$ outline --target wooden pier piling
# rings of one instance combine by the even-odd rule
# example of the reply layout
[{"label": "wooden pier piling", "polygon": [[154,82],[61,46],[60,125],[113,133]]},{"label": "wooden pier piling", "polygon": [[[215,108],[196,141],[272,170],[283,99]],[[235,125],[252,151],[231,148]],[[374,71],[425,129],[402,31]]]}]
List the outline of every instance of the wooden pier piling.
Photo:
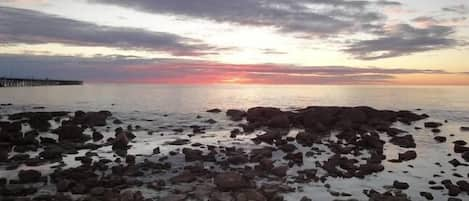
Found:
[{"label": "wooden pier piling", "polygon": [[39,79],[33,79],[13,78],[4,78],[0,77],[0,87],[21,87],[42,86],[48,86],[69,85],[82,85],[84,81],[66,80],[59,80]]}]

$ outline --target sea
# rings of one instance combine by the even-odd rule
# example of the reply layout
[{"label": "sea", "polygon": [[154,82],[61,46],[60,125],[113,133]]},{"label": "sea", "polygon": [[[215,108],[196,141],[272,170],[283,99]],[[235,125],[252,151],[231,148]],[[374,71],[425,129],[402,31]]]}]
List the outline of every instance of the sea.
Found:
[{"label": "sea", "polygon": [[[153,147],[161,147],[162,155],[178,148],[163,145],[168,140],[186,137],[186,129],[181,133],[175,133],[172,128],[188,128],[193,124],[209,126],[205,135],[191,137],[191,141],[224,146],[234,145],[248,148],[256,146],[250,140],[259,133],[246,134],[235,140],[229,138],[230,130],[237,127],[237,123],[230,121],[223,113],[215,114],[204,112],[209,109],[218,108],[224,111],[228,109],[247,109],[258,106],[278,107],[284,110],[292,110],[310,106],[370,106],[378,109],[405,110],[428,114],[430,118],[411,125],[396,123],[395,127],[405,130],[414,136],[417,144],[416,151],[418,155],[417,160],[401,163],[382,162],[385,167],[383,172],[368,176],[363,179],[353,179],[331,178],[326,181],[332,188],[325,188],[324,183],[290,184],[297,189],[294,193],[285,193],[285,199],[289,201],[300,200],[304,195],[316,200],[329,200],[355,198],[359,200],[368,200],[362,190],[373,189],[383,192],[390,189],[394,180],[404,181],[410,184],[410,188],[404,191],[413,200],[425,200],[419,192],[431,192],[436,200],[446,200],[450,197],[446,190],[431,190],[429,182],[433,181],[439,184],[444,179],[450,179],[454,182],[461,180],[469,180],[469,167],[465,166],[454,167],[447,162],[454,158],[464,162],[460,155],[453,152],[453,140],[464,140],[469,142],[469,132],[461,131],[460,126],[469,126],[469,86],[430,86],[352,85],[219,85],[111,84],[85,84],[81,86],[57,86],[10,88],[0,88],[0,116],[23,111],[54,111],[63,110],[72,112],[77,110],[90,111],[109,110],[117,118],[130,125],[138,125],[145,129],[138,132],[130,153],[143,156],[151,154]],[[442,133],[436,134],[427,129],[415,130],[415,126],[423,127],[425,121],[447,122],[441,129]],[[397,154],[407,150],[386,142],[385,153],[388,159],[397,158]],[[305,167],[314,167],[315,162],[327,159],[327,154],[322,158],[305,158]],[[0,169],[0,177],[15,178],[14,172]],[[101,148],[100,157],[113,156],[110,148]],[[437,135],[447,137],[447,143],[437,143],[433,138]],[[331,192],[347,192],[352,197],[334,197]],[[161,192],[145,191],[147,197],[162,197]],[[76,155],[64,159],[70,167],[78,165],[73,159]],[[113,136],[112,127],[102,131],[109,136]],[[469,200],[469,196],[464,192],[458,196],[463,200]],[[47,172],[52,165],[35,167]],[[214,126],[207,123],[208,118],[218,122]],[[147,133],[163,133],[167,135],[147,135]],[[293,174],[298,169],[290,168],[289,173]],[[20,167],[27,169],[32,167]]]}]

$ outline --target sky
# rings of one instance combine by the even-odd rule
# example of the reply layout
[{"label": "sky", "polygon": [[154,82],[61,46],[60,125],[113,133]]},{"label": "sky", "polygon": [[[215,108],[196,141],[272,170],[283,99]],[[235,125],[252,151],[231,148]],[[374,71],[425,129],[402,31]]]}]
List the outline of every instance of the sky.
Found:
[{"label": "sky", "polygon": [[92,82],[205,84],[220,83],[275,84],[378,84],[401,85],[469,85],[469,1],[465,0],[261,0],[20,0],[0,0],[0,76],[13,77],[63,79],[77,79]]}]

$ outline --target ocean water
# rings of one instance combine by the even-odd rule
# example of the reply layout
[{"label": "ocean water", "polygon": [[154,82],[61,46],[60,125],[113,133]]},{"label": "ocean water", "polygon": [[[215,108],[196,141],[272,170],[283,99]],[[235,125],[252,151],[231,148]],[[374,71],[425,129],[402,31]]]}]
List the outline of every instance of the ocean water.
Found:
[{"label": "ocean water", "polygon": [[[469,87],[465,86],[310,86],[276,85],[144,85],[122,84],[87,84],[82,86],[63,86],[20,88],[0,88],[0,103],[12,103],[12,106],[0,106],[0,115],[22,111],[85,110],[83,111],[106,110],[113,112],[114,117],[121,119],[125,124],[140,125],[144,130],[136,132],[137,137],[128,153],[151,157],[153,147],[160,147],[163,155],[180,148],[163,144],[169,140],[187,137],[190,126],[196,124],[208,127],[207,132],[190,138],[192,142],[199,142],[203,144],[243,147],[247,149],[258,146],[251,141],[259,132],[238,136],[235,141],[229,137],[230,130],[237,127],[237,123],[228,120],[224,113],[216,114],[206,113],[206,109],[219,108],[223,110],[234,108],[245,109],[256,106],[275,106],[286,110],[310,106],[370,106],[378,109],[407,110],[430,115],[429,119],[417,122],[412,126],[396,123],[395,127],[408,131],[416,139],[418,159],[401,163],[393,163],[382,161],[386,171],[368,176],[364,179],[350,179],[330,178],[325,182],[331,185],[330,189],[325,188],[323,183],[290,184],[298,189],[295,193],[286,194],[285,198],[290,201],[299,200],[303,195],[318,200],[348,199],[348,197],[332,197],[330,191],[350,193],[357,200],[366,200],[366,196],[361,192],[365,189],[388,190],[394,180],[404,181],[410,183],[410,188],[404,191],[414,200],[425,200],[418,193],[422,191],[431,192],[436,200],[448,200],[447,190],[438,191],[429,189],[428,182],[432,180],[438,183],[444,179],[451,179],[454,183],[459,180],[468,180],[469,168],[464,166],[453,167],[447,162],[453,158],[464,161],[459,154],[454,154],[452,141],[463,140],[469,142],[469,132],[460,131],[460,126],[469,126]],[[415,130],[414,126],[423,127],[423,122],[432,120],[442,122],[447,121],[438,135],[448,137],[447,143],[436,143],[432,132],[427,129]],[[407,150],[386,142],[385,153],[388,159],[397,158],[397,154]],[[317,158],[305,158],[304,168],[313,168],[316,161],[327,160],[328,153]],[[112,157],[112,152],[108,146],[97,151],[101,157]],[[49,167],[55,164],[50,164],[38,167],[19,167],[27,169],[40,169],[46,173],[52,171]],[[64,159],[70,168],[79,164],[74,160],[75,155],[70,155]],[[4,176],[14,179],[16,175],[13,171],[6,171],[0,168],[0,177]],[[148,197],[158,197],[165,196],[163,192],[144,191]],[[109,129],[100,130],[107,137],[113,136],[114,125]],[[173,163],[182,165],[184,160],[175,156]],[[215,119],[218,124],[210,125],[204,121],[208,119]],[[458,198],[469,201],[469,196],[463,192]],[[173,133],[172,128],[184,128],[182,133]],[[298,167],[290,169],[288,173],[294,175]],[[279,159],[284,155],[280,152],[273,156]],[[308,152],[307,148],[299,147],[300,152]],[[299,131],[292,130],[290,135],[294,136]],[[165,135],[147,135],[147,133],[160,133]],[[160,175],[156,175],[145,179],[152,180]],[[454,173],[461,174],[463,178],[456,177]],[[442,163],[441,167],[435,165],[436,162]],[[435,173],[443,176],[434,178]],[[50,189],[45,188],[41,191],[46,192]],[[383,140],[389,140],[383,135]]]},{"label": "ocean water", "polygon": [[429,110],[464,111],[469,111],[469,86],[341,86],[297,85],[169,85],[105,84],[88,84],[81,86],[60,86],[16,88],[0,88],[0,103],[13,103],[19,105],[36,105],[57,108],[80,108],[84,109],[103,108],[112,108],[121,112],[140,111],[186,113],[200,112],[210,108],[246,108],[256,106],[272,106],[284,108],[293,108],[314,105],[329,105],[352,106],[365,105],[383,109],[406,109],[410,110],[418,108]]}]

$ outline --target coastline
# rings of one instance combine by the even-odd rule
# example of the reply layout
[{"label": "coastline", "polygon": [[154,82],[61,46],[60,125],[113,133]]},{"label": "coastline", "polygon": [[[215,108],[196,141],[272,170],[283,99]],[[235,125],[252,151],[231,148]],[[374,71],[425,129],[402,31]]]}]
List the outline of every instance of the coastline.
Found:
[{"label": "coastline", "polygon": [[[392,196],[399,200],[407,200],[399,194],[384,192],[400,190],[409,193],[405,188],[405,181],[389,182],[391,189],[376,192],[371,188],[354,187],[348,190],[332,184],[334,180],[368,180],[381,174],[392,174],[394,164],[411,166],[412,162],[420,157],[419,151],[414,151],[420,144],[418,132],[437,133],[446,127],[446,123],[432,123],[419,111],[381,111],[366,107],[313,107],[292,111],[283,111],[279,109],[258,107],[246,110],[214,110],[203,112],[187,121],[190,126],[161,125],[156,129],[148,129],[144,126],[130,125],[106,111],[96,112],[47,112],[7,115],[9,121],[20,121],[20,129],[12,123],[2,125],[2,133],[7,126],[13,133],[24,132],[25,134],[20,141],[6,142],[14,145],[15,152],[9,152],[7,165],[3,165],[11,175],[2,190],[3,196],[28,194],[53,197],[73,195],[74,200],[82,196],[102,200],[118,197],[129,200],[157,199],[163,200],[208,199],[215,200],[239,200],[243,197],[255,200],[281,200],[281,196],[288,200],[304,193],[304,189],[311,184],[334,199],[361,199],[379,200]],[[441,186],[444,190],[436,191],[427,188],[410,194],[432,193],[436,197],[448,193],[454,195],[451,189],[465,189],[465,183],[454,180]],[[463,168],[465,163],[461,157],[466,149],[463,141],[458,141],[454,147],[458,147],[458,153],[451,157],[454,168]],[[434,139],[433,144],[451,144],[445,133],[433,135],[442,137]],[[387,146],[397,147],[398,152],[390,154]],[[146,119],[148,124],[160,124],[159,120]],[[316,199],[314,191],[303,200]],[[172,118],[162,113],[160,118]],[[357,192],[369,191],[357,197]],[[466,192],[459,192],[459,196],[467,196]],[[432,169],[446,169],[445,165]],[[423,198],[412,195],[412,200]],[[29,153],[28,157],[17,151]],[[151,144],[159,145],[154,147],[145,146]],[[83,178],[92,178],[92,183]],[[412,188],[415,183],[408,182]],[[444,159],[440,164],[447,163]],[[435,184],[428,187],[439,186]]]}]

